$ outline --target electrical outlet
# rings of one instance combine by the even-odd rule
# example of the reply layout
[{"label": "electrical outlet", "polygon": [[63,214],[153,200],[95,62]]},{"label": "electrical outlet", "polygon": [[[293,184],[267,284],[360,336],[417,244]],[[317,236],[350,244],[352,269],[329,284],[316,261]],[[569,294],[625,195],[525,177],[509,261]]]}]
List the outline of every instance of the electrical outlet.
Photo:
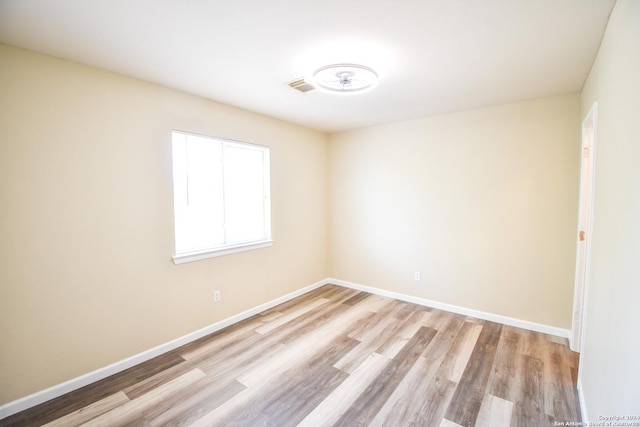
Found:
[{"label": "electrical outlet", "polygon": [[418,271],[417,270],[414,274],[414,280],[418,281],[421,280],[421,273]]},{"label": "electrical outlet", "polygon": [[221,298],[221,295],[219,290],[215,290],[214,293],[214,302],[219,302]]}]

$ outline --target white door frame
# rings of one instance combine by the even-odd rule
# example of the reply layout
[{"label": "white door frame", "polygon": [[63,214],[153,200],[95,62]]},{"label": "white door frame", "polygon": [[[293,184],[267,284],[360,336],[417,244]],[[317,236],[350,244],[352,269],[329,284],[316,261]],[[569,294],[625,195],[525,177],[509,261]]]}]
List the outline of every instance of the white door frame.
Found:
[{"label": "white door frame", "polygon": [[594,102],[582,123],[582,136],[580,193],[576,261],[574,292],[574,300],[572,320],[572,334],[570,344],[571,350],[581,352],[584,339],[584,320],[586,316],[589,275],[589,270],[591,242],[591,237],[593,226],[593,205],[596,137],[597,133],[597,117],[598,103]]}]

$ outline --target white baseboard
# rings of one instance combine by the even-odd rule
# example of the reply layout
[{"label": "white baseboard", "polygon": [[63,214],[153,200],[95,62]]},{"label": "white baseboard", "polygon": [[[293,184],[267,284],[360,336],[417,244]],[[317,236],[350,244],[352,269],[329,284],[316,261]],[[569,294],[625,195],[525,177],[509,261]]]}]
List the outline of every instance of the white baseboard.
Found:
[{"label": "white baseboard", "polygon": [[120,361],[27,396],[0,406],[0,420],[90,384],[146,361],[236,323],[317,288],[328,283],[326,279],[313,284],[258,306],[210,325],[206,327]]},{"label": "white baseboard", "polygon": [[[236,323],[275,306],[330,283],[379,295],[460,314],[566,338],[570,337],[569,330],[513,318],[466,308],[399,293],[353,283],[333,278],[328,278],[288,294],[183,336],[171,341],[112,364],[27,396],[0,406],[0,420],[19,412],[83,387],[146,361]],[[584,398],[580,395],[583,417],[587,416],[583,406]]]},{"label": "white baseboard", "polygon": [[571,334],[570,330],[528,321],[476,310],[449,304],[439,302],[427,299],[395,292],[358,284],[332,278],[328,278],[326,282],[342,286],[404,301],[468,316],[534,331],[561,337],[565,338],[569,338]]}]

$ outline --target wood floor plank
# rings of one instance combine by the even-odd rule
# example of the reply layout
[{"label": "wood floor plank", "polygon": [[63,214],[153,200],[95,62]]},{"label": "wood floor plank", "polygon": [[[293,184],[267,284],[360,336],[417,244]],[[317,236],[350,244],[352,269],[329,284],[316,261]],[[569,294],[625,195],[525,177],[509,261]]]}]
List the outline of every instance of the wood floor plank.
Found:
[{"label": "wood floor plank", "polygon": [[424,421],[435,419],[441,416],[448,404],[448,397],[443,394],[430,395],[428,389],[433,390],[433,380],[438,370],[447,356],[453,342],[464,322],[464,316],[454,315],[445,320],[446,313],[438,311],[435,315],[426,316],[427,324],[438,325],[443,328],[436,333],[412,368],[385,403],[372,422],[376,425],[386,425],[403,417],[407,417],[407,422],[415,419],[415,425],[427,425]]},{"label": "wood floor plank", "polygon": [[451,381],[455,383],[459,382],[468,363],[470,357],[474,349],[479,336],[484,326],[465,321],[462,326],[453,342],[449,352],[450,355],[443,364],[441,369],[443,375]]},{"label": "wood floor plank", "polygon": [[[371,353],[375,352],[385,339],[386,335],[386,331],[393,330],[398,319],[388,317],[384,317],[380,323],[370,330],[377,332],[377,333],[366,336],[366,339],[360,341],[359,345],[355,347],[334,365],[337,368],[349,373],[355,372],[362,363],[369,357]],[[378,317],[378,314],[372,313]],[[353,333],[348,336],[352,337]]]},{"label": "wood floor plank", "polygon": [[501,336],[499,341],[486,392],[489,394],[506,400],[513,401],[517,395],[515,391],[519,386],[517,374],[518,370],[517,366],[519,351],[521,347],[521,336],[516,328],[505,326],[502,331]]},{"label": "wood floor plank", "polygon": [[425,326],[429,327],[438,331],[442,331],[442,333],[450,333],[455,334],[457,331],[455,325],[461,326],[462,322],[466,321],[466,316],[451,313],[441,310],[435,309],[431,310],[432,315],[429,317],[428,322]]},{"label": "wood floor plank", "polygon": [[82,408],[43,425],[47,427],[62,427],[77,426],[87,422],[130,401],[124,392],[118,392]]},{"label": "wood floor plank", "polygon": [[229,346],[238,341],[241,341],[250,336],[255,335],[255,324],[252,322],[243,322],[231,328],[227,328],[201,340],[201,341],[194,344],[185,346],[178,350],[180,356],[186,360],[191,360],[201,356],[214,353],[225,347]]},{"label": "wood floor plank", "polygon": [[513,403],[490,394],[485,394],[484,398],[481,405],[476,422],[475,427],[508,427],[511,425],[511,421],[513,410]]},{"label": "wood floor plank", "polygon": [[366,360],[355,369],[338,387],[298,424],[298,427],[315,427],[332,426],[364,391],[386,366],[389,363],[390,359],[377,353],[371,353]]},{"label": "wood floor plank", "polygon": [[401,351],[397,358],[391,361],[346,412],[342,416],[334,425],[338,426],[368,425],[407,373],[435,335],[437,331],[425,327],[421,327]]},{"label": "wood floor plank", "polygon": [[403,321],[407,321],[409,317],[413,316],[417,312],[427,312],[426,308],[416,304],[405,302],[398,311],[394,312],[393,317],[399,320]]},{"label": "wood floor plank", "polygon": [[360,363],[366,359],[371,352],[377,352],[386,356],[389,358],[393,358],[423,324],[423,311],[414,311],[412,320],[403,322],[393,317],[376,314],[375,319],[380,321],[376,324],[368,322],[368,330],[361,332],[360,328],[348,335],[360,340],[361,344],[354,349],[336,364],[336,367],[350,373],[354,371]]},{"label": "wood floor plank", "polygon": [[492,322],[486,322],[483,327],[470,358],[446,413],[446,418],[462,425],[474,425],[476,420],[488,381],[502,329],[502,325]]},{"label": "wood floor plank", "polygon": [[407,303],[397,300],[390,299],[392,300],[387,300],[387,304],[381,306],[377,309],[377,313],[384,316],[389,316],[399,320],[401,320],[400,317],[402,317],[403,310],[407,307]]},{"label": "wood floor plank", "polygon": [[53,425],[210,426],[380,426],[531,426],[552,425],[553,421],[580,421],[576,384],[579,356],[570,350],[565,339],[490,322],[334,285],[326,285],[146,362],[66,395],[1,420],[0,427]]},{"label": "wood floor plank", "polygon": [[521,361],[519,364],[522,370],[519,374],[522,380],[522,387],[519,391],[519,395],[513,403],[514,403],[511,425],[517,427],[521,427],[541,425],[545,424],[546,417],[544,412],[543,379],[543,362],[539,359],[526,355],[520,355]]},{"label": "wood floor plank", "polygon": [[342,303],[347,305],[352,306],[366,298],[373,294],[366,292],[363,291],[358,293],[352,297]]},{"label": "wood floor plank", "polygon": [[[291,310],[296,308],[295,301],[308,302],[319,298],[327,300],[334,299],[334,305],[324,308],[326,304],[300,314],[294,321],[287,323],[295,325],[283,333],[288,336],[295,336],[316,328],[318,324],[331,319],[335,312],[344,311],[344,307],[338,303],[356,293],[356,291],[331,285],[327,285],[295,299],[284,303],[271,309],[260,315],[251,318],[211,335],[201,340],[203,342],[192,345],[186,345],[180,353],[182,357],[188,360],[205,355],[217,353],[222,349],[233,346],[246,341],[248,337],[255,335],[254,329],[265,324],[265,318],[273,318],[273,313],[279,317]],[[285,339],[282,334],[278,339]]]},{"label": "wood floor plank", "polygon": [[[335,321],[335,318],[341,316],[353,308],[340,302],[334,302],[333,306],[321,306],[302,315],[298,318],[284,325],[283,330],[275,330],[279,334],[278,338],[282,343],[287,345],[303,336],[310,334],[317,333],[316,331],[323,328],[328,327]],[[358,322],[362,322],[362,317],[354,319],[354,325],[358,325]],[[368,315],[368,312],[362,312],[361,315]]]},{"label": "wood floor plank", "polygon": [[398,321],[395,330],[389,332],[387,335],[391,335],[377,348],[377,352],[389,358],[394,358],[406,344],[425,323],[423,319],[431,314],[420,310],[412,310],[414,311],[410,311],[403,321]]},{"label": "wood floor plank", "polygon": [[223,378],[224,377],[236,377],[239,372],[243,372],[273,356],[284,348],[283,344],[276,340],[261,340],[260,335],[256,335],[236,346],[228,348],[221,352],[198,361],[194,366],[197,366],[204,371],[210,376]]},{"label": "wood floor plank", "polygon": [[[309,366],[313,367],[314,363],[324,370],[332,369],[331,365],[346,352],[357,342],[345,336],[333,340],[332,345],[327,347],[329,351],[325,353],[316,348],[317,357],[310,362],[304,358],[297,359],[297,363],[288,364],[283,375],[269,375],[268,380],[255,382],[220,406],[202,417],[192,424],[193,427],[200,427],[216,425],[232,426],[253,425],[280,425],[276,423],[271,424],[268,417],[260,418],[261,413],[278,393],[290,393],[293,389],[292,384],[296,383],[300,385],[305,383],[304,379],[300,381],[300,376],[318,377],[315,372],[309,373]],[[322,376],[325,381],[326,388],[334,388],[345,379],[347,374],[336,369],[327,376]],[[283,400],[283,403],[291,402],[305,403],[299,393],[294,400]],[[309,408],[307,413],[299,414],[301,420],[313,409]],[[349,344],[345,346],[334,345],[341,341]],[[293,380],[297,377],[298,381]],[[330,393],[332,389],[325,394]]]},{"label": "wood floor plank", "polygon": [[274,353],[284,348],[283,346],[304,337],[308,337],[311,332],[321,329],[330,321],[345,311],[347,306],[338,303],[335,307],[326,307],[322,306],[303,315],[293,324],[286,329],[277,329],[266,335],[253,334],[253,335],[231,343],[213,354],[209,354],[197,365],[208,374],[218,376],[221,371],[231,375],[238,370],[246,371],[272,357]]},{"label": "wood floor plank", "polygon": [[26,411],[24,415],[19,414],[4,420],[0,420],[0,426],[10,425],[13,419],[19,419],[17,425],[21,426],[30,425],[41,425],[54,420],[89,405],[118,392],[127,387],[183,362],[185,360],[175,353],[169,352],[113,375],[98,382],[86,386],[44,403]]},{"label": "wood floor plank", "polygon": [[128,398],[132,400],[144,395],[145,394],[160,386],[169,382],[183,375],[189,371],[195,368],[195,363],[185,362],[170,367],[152,376],[139,381],[136,383],[122,389],[122,390]]},{"label": "wood floor plank", "polygon": [[443,377],[436,375],[433,380],[426,389],[427,402],[423,407],[423,411],[411,414],[410,419],[414,425],[437,425],[438,421],[443,418],[456,389],[457,384]]},{"label": "wood floor plank", "polygon": [[445,314],[441,312],[433,316],[428,319],[431,326],[425,325],[437,331],[437,334],[427,347],[422,354],[429,362],[434,364],[439,367],[449,352],[457,335],[464,323],[464,317],[456,315],[450,317],[444,321]]},{"label": "wood floor plank", "polygon": [[392,324],[396,324],[398,320],[389,316],[383,316],[374,312],[370,312],[363,316],[364,322],[362,322],[353,329],[348,335],[348,336],[364,343],[368,343],[379,339],[379,337],[383,332],[386,329]]},{"label": "wood floor plank", "polygon": [[184,426],[189,425],[208,413],[212,411],[245,389],[246,387],[234,380],[230,382],[224,383],[217,381],[201,381],[189,388],[188,392],[183,395],[178,395],[164,400],[143,413],[144,419],[149,420],[150,426],[161,426],[165,427],[174,426]]},{"label": "wood floor plank", "polygon": [[390,312],[390,307],[392,308],[394,307],[392,299],[378,295],[373,294],[366,298],[368,305],[368,310],[380,314],[384,314]]},{"label": "wood floor plank", "polygon": [[263,325],[255,329],[254,329],[257,333],[262,334],[269,332],[302,315],[322,305],[326,304],[329,300],[324,298],[317,298],[306,304],[300,306],[293,310],[287,312],[283,312],[282,316],[276,318],[263,324]]},{"label": "wood floor plank", "polygon": [[295,426],[341,384],[348,378],[347,374],[331,366],[357,342],[345,336],[337,337],[328,347],[326,351],[320,352],[310,359],[308,363],[290,371],[287,375],[271,383],[258,394],[246,408],[240,408],[228,419],[223,421],[221,425],[252,425],[267,424],[280,427]]},{"label": "wood floor plank", "polygon": [[205,373],[197,369],[195,369],[173,380],[136,399],[132,400],[109,411],[81,425],[92,426],[100,425],[105,426],[127,426],[140,424],[141,412],[165,398],[181,391],[205,377]]},{"label": "wood floor plank", "polygon": [[451,421],[445,418],[444,417],[439,425],[439,427],[466,427],[461,425]]},{"label": "wood floor plank", "polygon": [[319,350],[313,345],[315,341],[325,344],[336,336],[330,336],[327,331],[321,330],[325,335],[317,334],[305,336],[294,342],[288,345],[281,344],[276,347],[277,351],[273,352],[268,358],[261,359],[250,365],[245,367],[240,375],[237,376],[238,381],[248,387],[254,387],[262,383],[268,382],[277,376],[300,364],[304,363],[306,359],[314,354]]},{"label": "wood floor plank", "polygon": [[345,299],[350,297],[358,293],[357,291],[339,286],[329,284],[313,290],[293,299],[284,302],[266,310],[258,314],[259,317],[268,316],[275,312],[283,312],[293,307],[295,307],[307,301],[319,298],[324,298],[333,301],[342,297],[348,295]]},{"label": "wood floor plank", "polygon": [[355,295],[359,294],[361,291],[332,284],[323,286],[317,289],[318,296],[329,299],[335,303],[341,303],[351,298]]},{"label": "wood floor plank", "polygon": [[542,360],[544,354],[543,350],[545,346],[544,339],[544,335],[533,331],[521,330],[520,333],[523,338],[521,341],[522,345],[521,352],[524,355],[532,357],[537,359]]},{"label": "wood floor plank", "polygon": [[569,420],[571,416],[577,412],[574,396],[574,387],[572,379],[569,357],[563,357],[563,350],[567,348],[555,342],[548,342],[543,361],[544,367],[544,391],[545,413],[551,416],[553,420],[564,421]]},{"label": "wood floor plank", "polygon": [[391,395],[369,425],[382,427],[393,425],[414,425],[418,426],[436,425],[443,416],[455,389],[456,384],[437,375],[440,367],[437,363],[432,363],[421,355],[416,362]]}]

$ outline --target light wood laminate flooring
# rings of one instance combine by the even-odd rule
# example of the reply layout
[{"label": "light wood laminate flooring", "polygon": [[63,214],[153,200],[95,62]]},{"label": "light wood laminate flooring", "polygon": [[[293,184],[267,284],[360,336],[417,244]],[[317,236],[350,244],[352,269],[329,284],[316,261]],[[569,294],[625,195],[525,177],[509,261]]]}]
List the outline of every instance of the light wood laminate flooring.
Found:
[{"label": "light wood laminate flooring", "polygon": [[76,426],[312,426],[434,426],[438,427],[477,426],[552,426],[557,421],[580,421],[575,384],[579,356],[569,350],[565,339],[417,305],[333,285],[326,285],[225,329],[108,378],[0,421],[0,426]]}]

